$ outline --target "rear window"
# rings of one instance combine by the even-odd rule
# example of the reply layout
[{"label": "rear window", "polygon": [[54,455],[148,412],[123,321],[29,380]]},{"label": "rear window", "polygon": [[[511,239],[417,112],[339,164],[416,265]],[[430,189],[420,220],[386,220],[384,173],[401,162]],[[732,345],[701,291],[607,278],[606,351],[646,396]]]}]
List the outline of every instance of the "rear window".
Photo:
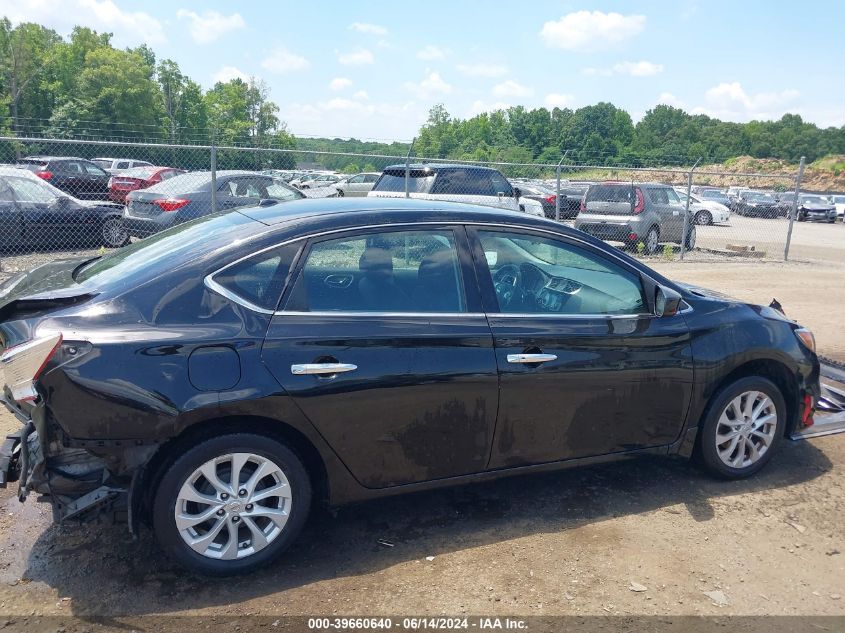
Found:
[{"label": "rear window", "polygon": [[22,158],[18,166],[24,169],[27,169],[31,171],[39,171],[47,166],[47,161],[38,161],[23,159]]},{"label": "rear window", "polygon": [[146,192],[157,193],[186,193],[207,190],[210,188],[211,180],[210,174],[206,172],[198,173],[188,173],[179,175],[162,182],[154,185],[145,190]]},{"label": "rear window", "polygon": [[94,159],[90,162],[96,163],[95,164],[104,169],[108,169],[111,168],[112,162],[111,160],[103,159]]},{"label": "rear window", "polygon": [[[373,191],[394,192],[405,192],[405,169],[393,169],[391,170],[385,170],[373,187]],[[411,169],[409,173],[409,179],[408,188],[410,193],[428,193],[430,190],[435,178],[435,173],[430,170]]]},{"label": "rear window", "polygon": [[597,201],[606,202],[633,203],[634,190],[631,184],[598,184],[590,187],[586,194],[585,202]]},{"label": "rear window", "polygon": [[154,167],[136,167],[124,170],[118,175],[128,177],[146,179],[150,177],[158,171],[158,169]]}]

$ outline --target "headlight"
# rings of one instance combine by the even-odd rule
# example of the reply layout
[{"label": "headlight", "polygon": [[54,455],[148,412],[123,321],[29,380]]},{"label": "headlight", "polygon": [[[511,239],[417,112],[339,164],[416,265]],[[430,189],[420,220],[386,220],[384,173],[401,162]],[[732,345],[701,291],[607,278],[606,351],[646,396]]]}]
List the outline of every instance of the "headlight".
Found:
[{"label": "headlight", "polygon": [[804,346],[815,354],[816,350],[815,338],[811,331],[805,328],[799,328],[794,330],[795,335]]}]

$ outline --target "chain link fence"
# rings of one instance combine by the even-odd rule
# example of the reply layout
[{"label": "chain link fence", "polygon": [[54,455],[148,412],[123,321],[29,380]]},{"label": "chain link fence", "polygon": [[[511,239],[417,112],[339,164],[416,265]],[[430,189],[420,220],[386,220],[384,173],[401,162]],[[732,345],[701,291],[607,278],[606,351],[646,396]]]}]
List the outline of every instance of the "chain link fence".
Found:
[{"label": "chain link fence", "polygon": [[0,265],[4,274],[32,267],[56,257],[115,248],[182,222],[214,212],[305,197],[408,197],[473,203],[544,216],[585,231],[644,258],[703,260],[749,259],[760,260],[809,259],[843,259],[843,241],[821,226],[795,222],[799,207],[800,173],[734,173],[701,166],[638,167],[567,164],[566,155],[557,163],[477,162],[428,157],[394,155],[284,149],[62,139],[0,137]]}]

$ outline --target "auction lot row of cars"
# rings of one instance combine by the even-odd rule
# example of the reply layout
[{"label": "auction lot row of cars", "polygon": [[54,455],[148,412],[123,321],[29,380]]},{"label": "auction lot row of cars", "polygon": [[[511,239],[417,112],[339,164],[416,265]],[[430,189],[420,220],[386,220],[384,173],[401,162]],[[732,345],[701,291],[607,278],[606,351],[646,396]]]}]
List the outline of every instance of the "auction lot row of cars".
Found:
[{"label": "auction lot row of cars", "polygon": [[[770,192],[740,188],[694,187],[687,200],[687,189],[659,183],[561,181],[559,200],[556,183],[549,179],[507,178],[497,170],[486,167],[440,163],[389,166],[382,171],[345,175],[321,170],[209,171],[188,171],[132,159],[31,156],[5,168],[5,185],[3,246],[7,249],[27,249],[40,245],[90,241],[109,247],[123,246],[131,237],[146,237],[174,225],[209,214],[214,209],[227,210],[254,204],[265,205],[307,197],[405,197],[421,199],[466,202],[574,222],[576,229],[651,255],[663,244],[683,244],[688,250],[696,247],[696,226],[729,223],[731,214],[771,219],[790,215],[796,192]],[[834,223],[845,211],[845,196],[801,193],[797,197],[796,220]],[[683,222],[689,206],[689,223]]]}]

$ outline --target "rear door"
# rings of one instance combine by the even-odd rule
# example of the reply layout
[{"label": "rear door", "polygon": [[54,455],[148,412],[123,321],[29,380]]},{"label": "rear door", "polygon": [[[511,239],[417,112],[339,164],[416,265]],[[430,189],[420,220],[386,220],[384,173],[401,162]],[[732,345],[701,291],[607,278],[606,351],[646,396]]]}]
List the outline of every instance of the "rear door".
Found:
[{"label": "rear door", "polygon": [[490,469],[586,457],[667,445],[680,436],[692,390],[693,368],[689,333],[683,315],[657,318],[649,310],[639,272],[581,242],[546,233],[477,227],[470,230],[481,289],[493,334],[500,377],[500,403]]},{"label": "rear door", "polygon": [[[110,176],[108,173],[90,161],[86,161],[81,163],[83,174],[82,178],[84,183],[82,191],[84,199],[106,199],[108,195],[108,184]],[[124,161],[127,166],[129,161]]]},{"label": "rear door", "polygon": [[380,488],[484,471],[488,460],[498,404],[498,380],[491,334],[480,304],[463,227],[429,226],[424,228],[398,227],[354,232],[312,240],[301,255],[292,287],[282,301],[284,308],[273,316],[261,354],[265,364],[358,480],[366,487]]}]

